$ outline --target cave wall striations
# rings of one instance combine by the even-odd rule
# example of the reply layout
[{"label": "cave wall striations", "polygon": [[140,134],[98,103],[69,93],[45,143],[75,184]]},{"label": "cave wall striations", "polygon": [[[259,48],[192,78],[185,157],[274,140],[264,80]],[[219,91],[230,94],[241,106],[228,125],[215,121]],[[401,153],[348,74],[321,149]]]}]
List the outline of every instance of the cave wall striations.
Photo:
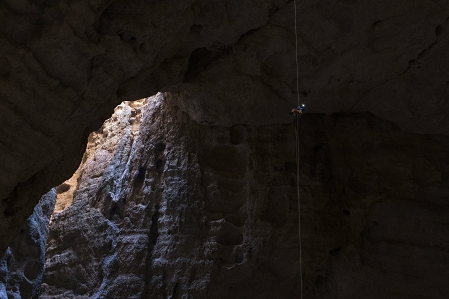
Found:
[{"label": "cave wall striations", "polygon": [[[122,100],[134,100],[151,95],[169,86],[182,92],[191,116],[195,119],[196,107],[188,104],[201,97],[211,113],[205,123],[265,125],[285,123],[285,111],[291,109],[298,91],[311,112],[329,113],[337,111],[372,112],[411,132],[449,134],[447,90],[449,73],[449,53],[446,49],[449,41],[449,7],[446,1],[431,0],[367,1],[325,1],[307,0],[298,2],[298,26],[300,85],[297,91],[295,81],[295,55],[293,2],[287,0],[237,1],[206,0],[162,1],[57,0],[47,1],[4,0],[0,4],[0,200],[0,255],[14,238],[42,195],[69,177],[79,165],[89,133],[97,129]],[[233,109],[234,113],[225,116],[218,111]]]},{"label": "cave wall striations", "polygon": [[84,0],[28,1],[5,0],[0,3],[0,166],[0,256],[19,231],[42,195],[71,176],[80,162],[89,133],[99,128],[121,101],[128,99],[134,100],[154,94],[165,86],[177,82],[182,82],[188,66],[191,52],[199,48],[217,48],[235,43],[242,34],[267,23],[270,9],[284,5],[286,1],[261,0],[257,2],[247,0],[229,3],[191,0],[171,2],[163,1],[136,1]]},{"label": "cave wall striations", "polygon": [[[232,127],[200,124],[181,108],[185,99],[177,93],[161,93],[137,102],[123,102],[101,129],[91,135],[79,172],[72,204],[52,217],[41,298],[280,298],[299,298],[299,255],[297,202],[295,184],[295,128],[293,124],[260,126],[236,125]],[[304,281],[304,298],[445,298],[449,293],[447,269],[449,265],[449,207],[449,138],[441,135],[424,135],[405,133],[393,124],[367,113],[331,115],[305,114],[300,121],[300,172],[302,211],[301,216]]]},{"label": "cave wall striations", "polygon": [[53,189],[40,198],[39,204],[34,208],[33,214],[27,219],[26,223],[17,236],[0,261],[0,299],[7,299],[12,298],[17,299],[27,298],[36,299],[39,297],[44,271],[46,241],[49,229],[49,221],[55,205],[56,199],[56,191]]}]

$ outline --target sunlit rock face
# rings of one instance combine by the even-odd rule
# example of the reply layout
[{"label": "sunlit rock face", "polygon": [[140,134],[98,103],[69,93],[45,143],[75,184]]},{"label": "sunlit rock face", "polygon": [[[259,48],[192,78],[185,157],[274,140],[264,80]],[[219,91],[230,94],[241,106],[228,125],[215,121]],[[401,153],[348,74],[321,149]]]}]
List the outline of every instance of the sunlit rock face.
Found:
[{"label": "sunlit rock face", "polygon": [[[213,49],[236,43],[242,34],[267,23],[270,9],[275,6],[271,0],[253,2],[249,0],[229,3],[191,0],[172,3],[165,1],[92,1],[88,0],[26,1],[7,0],[0,4],[0,164],[0,255],[12,240],[43,194],[72,175],[81,160],[89,133],[99,128],[122,100],[136,99],[154,94],[163,87],[175,82],[183,82],[192,50],[204,47]],[[276,5],[284,6],[282,1]]]},{"label": "sunlit rock face", "polygon": [[[41,298],[298,298],[300,282],[298,223],[298,206],[296,194],[295,124],[259,126],[237,125],[231,126],[205,125],[210,116],[199,108],[194,116],[184,109],[182,94],[160,93],[154,97],[121,104],[101,129],[91,135],[81,166],[72,205],[52,217]],[[394,124],[366,114],[304,115],[299,122],[302,255],[305,298],[442,298],[449,293],[446,270],[449,265],[449,243],[446,237],[449,227],[447,204],[449,197],[449,137],[405,133]]]},{"label": "sunlit rock face", "polygon": [[48,234],[48,228],[50,217],[53,211],[56,200],[56,191],[53,189],[40,199],[39,203],[35,208],[32,215],[28,219],[25,225],[6,252],[0,262],[0,298],[5,299],[12,298],[17,299],[26,298],[37,299],[40,293],[40,289],[44,272],[45,252],[45,245]]},{"label": "sunlit rock face", "polygon": [[[371,1],[298,1],[298,37],[299,91],[296,87],[294,24],[293,2],[285,0],[233,1],[190,0],[184,1],[90,1],[86,0],[26,1],[4,0],[0,5],[0,201],[0,255],[13,239],[42,195],[71,176],[80,162],[88,134],[98,128],[122,100],[133,100],[148,96],[168,86],[179,89],[187,106],[198,97],[213,113],[206,121],[210,123],[263,125],[286,123],[285,114],[296,102],[295,98],[298,93],[311,112],[326,113],[345,111],[361,112],[370,111],[410,132],[449,134],[448,118],[447,81],[449,76],[448,25],[449,8],[446,1],[429,0]],[[219,112],[236,106],[235,113],[226,118]],[[210,98],[218,99],[213,103],[207,103]]]}]

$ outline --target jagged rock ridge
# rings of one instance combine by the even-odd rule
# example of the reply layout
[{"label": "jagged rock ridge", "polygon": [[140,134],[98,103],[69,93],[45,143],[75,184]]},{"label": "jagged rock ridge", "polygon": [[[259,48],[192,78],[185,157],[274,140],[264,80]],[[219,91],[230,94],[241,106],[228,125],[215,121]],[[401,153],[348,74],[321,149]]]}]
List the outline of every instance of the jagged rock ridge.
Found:
[{"label": "jagged rock ridge", "polygon": [[[61,183],[73,173],[81,160],[88,134],[99,127],[121,100],[132,100],[148,96],[169,86],[178,87],[191,111],[195,111],[194,100],[201,97],[213,113],[206,121],[212,123],[265,125],[285,123],[284,114],[295,104],[296,93],[300,94],[312,112],[371,111],[411,132],[449,134],[447,93],[449,62],[447,49],[449,7],[445,1],[430,0],[370,1],[298,1],[298,17],[300,88],[296,91],[295,76],[295,56],[293,3],[286,0],[242,1],[191,0],[174,2],[158,1],[92,1],[88,0],[26,1],[5,0],[0,5],[0,141],[0,255],[13,239],[41,196],[52,187]],[[234,112],[226,117],[216,112],[233,108]]]},{"label": "jagged rock ridge", "polygon": [[53,211],[56,200],[56,191],[53,189],[43,196],[17,237],[0,260],[0,299],[7,299],[11,298],[18,299],[26,298],[35,299],[39,298],[44,270],[46,241],[48,234],[50,217]]},{"label": "jagged rock ridge", "polygon": [[[296,171],[294,125],[246,126],[211,126],[200,124],[181,108],[183,104],[181,95],[166,93],[134,103],[123,103],[100,130],[91,135],[80,173],[72,205],[54,216],[50,229],[42,298],[297,298],[299,293],[298,219],[295,186]],[[448,293],[446,268],[449,264],[447,235],[448,226],[448,137],[404,133],[394,125],[368,114],[337,114],[330,116],[305,114],[301,119],[299,129],[301,182],[304,289],[305,298],[444,298]]]}]

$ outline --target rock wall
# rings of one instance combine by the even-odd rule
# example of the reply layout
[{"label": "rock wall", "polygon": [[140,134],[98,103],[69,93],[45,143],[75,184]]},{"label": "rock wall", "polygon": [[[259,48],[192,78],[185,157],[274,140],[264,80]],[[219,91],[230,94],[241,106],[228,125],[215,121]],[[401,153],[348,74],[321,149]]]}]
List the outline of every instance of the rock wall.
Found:
[{"label": "rock wall", "polygon": [[[100,130],[92,134],[81,166],[72,205],[54,216],[50,226],[42,298],[299,298],[299,269],[298,208],[296,195],[295,124],[258,126],[240,125],[228,126],[210,125],[193,120],[210,119],[200,108],[194,116],[184,109],[183,94],[160,93],[154,97],[121,104]],[[304,281],[304,298],[445,298],[449,292],[447,283],[449,212],[447,205],[449,197],[449,138],[439,135],[424,135],[405,133],[393,124],[369,114],[333,114],[335,115],[307,114],[301,117],[299,127],[300,150],[301,215]]]},{"label": "rock wall", "polygon": [[188,66],[191,52],[198,48],[233,44],[243,34],[267,22],[269,10],[273,5],[271,0],[253,2],[249,0],[231,3],[189,0],[172,3],[161,1],[139,1],[125,2],[105,0],[95,1],[88,0],[28,1],[7,0],[0,3],[0,132],[1,136],[0,161],[0,255],[14,238],[42,195],[71,176],[79,164],[85,148],[88,135],[100,127],[122,100],[134,100],[154,94],[163,87],[176,82],[182,82]]},{"label": "rock wall", "polygon": [[48,234],[48,229],[50,217],[53,211],[56,200],[56,191],[53,189],[43,196],[17,237],[0,260],[0,299],[20,299],[24,298],[37,299],[39,296],[44,272],[45,254],[45,245]]},{"label": "rock wall", "polygon": [[237,124],[265,125],[285,123],[284,113],[295,104],[297,93],[306,101],[311,112],[328,113],[343,111],[361,112],[368,111],[393,122],[410,132],[449,134],[447,94],[449,55],[446,50],[449,39],[448,26],[449,7],[446,1],[430,0],[399,0],[392,5],[390,0],[360,1],[341,0],[329,1],[306,0],[298,2],[298,54],[300,82],[298,91],[295,82],[294,4],[288,0],[238,1],[198,0],[176,1],[154,1],[64,0],[46,1],[4,0],[0,5],[0,194],[0,255],[15,237],[43,193],[70,177],[80,163],[88,134],[98,128],[121,100],[132,100],[151,95],[169,86],[179,89],[190,110],[195,111],[194,100],[200,96],[212,112],[238,107],[229,119],[218,113],[211,114],[207,121],[213,123],[219,120],[229,126]]}]

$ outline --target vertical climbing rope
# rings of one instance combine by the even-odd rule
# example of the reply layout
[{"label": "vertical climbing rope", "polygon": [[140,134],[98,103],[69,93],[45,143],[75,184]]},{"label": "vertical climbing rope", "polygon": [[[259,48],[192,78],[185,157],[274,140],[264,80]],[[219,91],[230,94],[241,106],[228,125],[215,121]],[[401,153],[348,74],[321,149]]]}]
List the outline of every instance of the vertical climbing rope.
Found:
[{"label": "vertical climbing rope", "polygon": [[[302,253],[301,230],[301,217],[300,194],[299,166],[299,115],[295,115],[296,122],[295,126],[296,144],[296,166],[297,164],[296,174],[297,178],[296,183],[298,203],[298,223],[299,245],[299,251],[300,273],[300,299],[304,298],[303,297],[303,284],[302,261]],[[298,51],[298,45],[297,22],[297,7],[296,0],[294,0],[295,34],[295,45],[296,75],[297,100],[297,106],[299,107],[300,103],[299,90],[299,74]]]},{"label": "vertical climbing rope", "polygon": [[299,251],[300,273],[300,293],[301,291],[300,298],[302,299],[302,295],[303,283],[302,279],[303,275],[302,270],[302,252],[301,231],[301,215],[300,194],[300,190],[299,169],[299,115],[295,116],[296,120],[295,119],[296,151],[296,161],[297,167],[296,171],[297,177],[296,184],[298,203],[298,223],[299,245]]}]

